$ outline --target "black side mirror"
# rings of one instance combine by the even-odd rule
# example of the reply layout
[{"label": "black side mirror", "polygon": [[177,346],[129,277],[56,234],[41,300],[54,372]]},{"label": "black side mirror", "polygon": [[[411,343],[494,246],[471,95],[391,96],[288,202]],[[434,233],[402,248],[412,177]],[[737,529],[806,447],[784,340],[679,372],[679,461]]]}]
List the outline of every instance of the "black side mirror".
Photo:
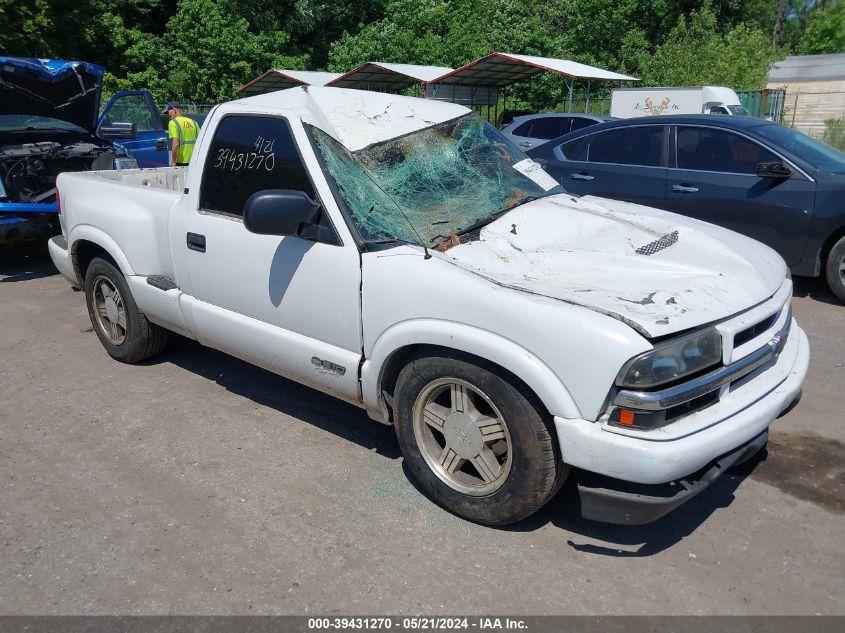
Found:
[{"label": "black side mirror", "polygon": [[282,236],[299,236],[305,227],[315,224],[319,221],[321,206],[302,191],[278,189],[271,189],[257,192],[251,195],[245,204],[243,216],[245,228],[255,234]]},{"label": "black side mirror", "polygon": [[792,174],[792,170],[782,162],[778,161],[772,162],[759,162],[756,169],[756,174],[758,177],[769,178],[778,178],[782,179],[789,178]]},{"label": "black side mirror", "polygon": [[99,127],[98,134],[101,138],[108,139],[135,139],[137,135],[136,124],[129,122],[117,122],[106,126],[106,125]]}]

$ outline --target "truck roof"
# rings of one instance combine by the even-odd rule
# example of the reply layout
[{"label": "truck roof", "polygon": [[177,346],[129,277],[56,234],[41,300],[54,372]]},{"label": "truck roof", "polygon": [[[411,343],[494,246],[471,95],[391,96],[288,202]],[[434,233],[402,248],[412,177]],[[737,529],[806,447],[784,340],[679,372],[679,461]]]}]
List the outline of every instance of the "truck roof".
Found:
[{"label": "truck roof", "polygon": [[303,86],[245,98],[229,103],[291,111],[308,123],[327,133],[351,151],[357,151],[370,145],[401,136],[462,116],[470,112],[468,108],[454,103],[376,92],[342,88]]}]

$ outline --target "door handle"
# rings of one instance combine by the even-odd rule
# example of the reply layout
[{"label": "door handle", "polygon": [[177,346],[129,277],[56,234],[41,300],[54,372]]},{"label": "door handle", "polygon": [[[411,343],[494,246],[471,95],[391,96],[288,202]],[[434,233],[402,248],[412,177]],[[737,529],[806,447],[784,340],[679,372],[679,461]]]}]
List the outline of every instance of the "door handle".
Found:
[{"label": "door handle", "polygon": [[533,145],[529,142],[521,142],[517,144],[520,146],[518,147],[529,148]]},{"label": "door handle", "polygon": [[575,180],[584,181],[590,181],[594,179],[594,176],[583,172],[574,172],[570,174],[570,178]]},{"label": "door handle", "polygon": [[691,186],[679,184],[675,184],[671,186],[671,191],[675,192],[684,193],[695,193],[699,191],[698,187]]},{"label": "door handle", "polygon": [[158,139],[155,144],[155,147],[156,151],[163,151],[167,149],[167,143],[165,139]]},{"label": "door handle", "polygon": [[194,251],[206,253],[206,239],[204,235],[188,232],[186,238],[187,248]]}]

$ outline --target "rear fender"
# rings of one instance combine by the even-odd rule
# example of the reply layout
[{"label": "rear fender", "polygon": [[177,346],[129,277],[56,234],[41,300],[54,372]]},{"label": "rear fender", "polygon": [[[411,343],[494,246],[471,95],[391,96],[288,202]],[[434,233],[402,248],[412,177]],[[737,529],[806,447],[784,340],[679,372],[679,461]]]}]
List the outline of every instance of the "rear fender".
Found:
[{"label": "rear fender", "polygon": [[[76,260],[77,251],[80,243],[86,241],[97,245],[104,249],[112,258],[116,263],[123,274],[126,276],[135,275],[134,271],[127,258],[114,240],[107,234],[101,230],[91,225],[82,224],[74,226],[68,239],[69,249],[74,262],[74,267],[77,272],[77,276],[80,277],[79,270]],[[81,285],[84,283],[84,279],[79,279]]]}]

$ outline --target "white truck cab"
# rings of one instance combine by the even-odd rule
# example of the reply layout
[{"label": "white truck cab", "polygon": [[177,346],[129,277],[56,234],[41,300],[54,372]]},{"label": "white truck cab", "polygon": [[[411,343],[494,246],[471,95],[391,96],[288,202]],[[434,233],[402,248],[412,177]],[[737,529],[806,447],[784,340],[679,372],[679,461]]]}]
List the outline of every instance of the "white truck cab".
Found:
[{"label": "white truck cab", "polygon": [[53,261],[71,283],[84,289],[94,331],[110,355],[123,362],[136,362],[162,351],[171,330],[362,407],[375,419],[394,426],[411,475],[437,503],[468,520],[499,525],[524,519],[552,498],[573,466],[579,471],[582,513],[591,519],[640,524],[661,516],[703,489],[731,464],[748,457],[765,444],[769,424],[797,398],[808,367],[808,340],[790,315],[791,283],[783,260],[770,248],[715,226],[637,205],[568,194],[499,132],[463,106],[372,92],[314,87],[288,90],[221,104],[205,120],[190,167],[60,175],[62,234],[48,244]]},{"label": "white truck cab", "polygon": [[735,91],[727,87],[713,86],[703,86],[699,87],[661,87],[618,89],[612,91],[610,115],[619,118],[630,118],[646,116],[657,116],[663,114],[718,114],[740,116],[749,116],[748,111],[741,103]]}]

